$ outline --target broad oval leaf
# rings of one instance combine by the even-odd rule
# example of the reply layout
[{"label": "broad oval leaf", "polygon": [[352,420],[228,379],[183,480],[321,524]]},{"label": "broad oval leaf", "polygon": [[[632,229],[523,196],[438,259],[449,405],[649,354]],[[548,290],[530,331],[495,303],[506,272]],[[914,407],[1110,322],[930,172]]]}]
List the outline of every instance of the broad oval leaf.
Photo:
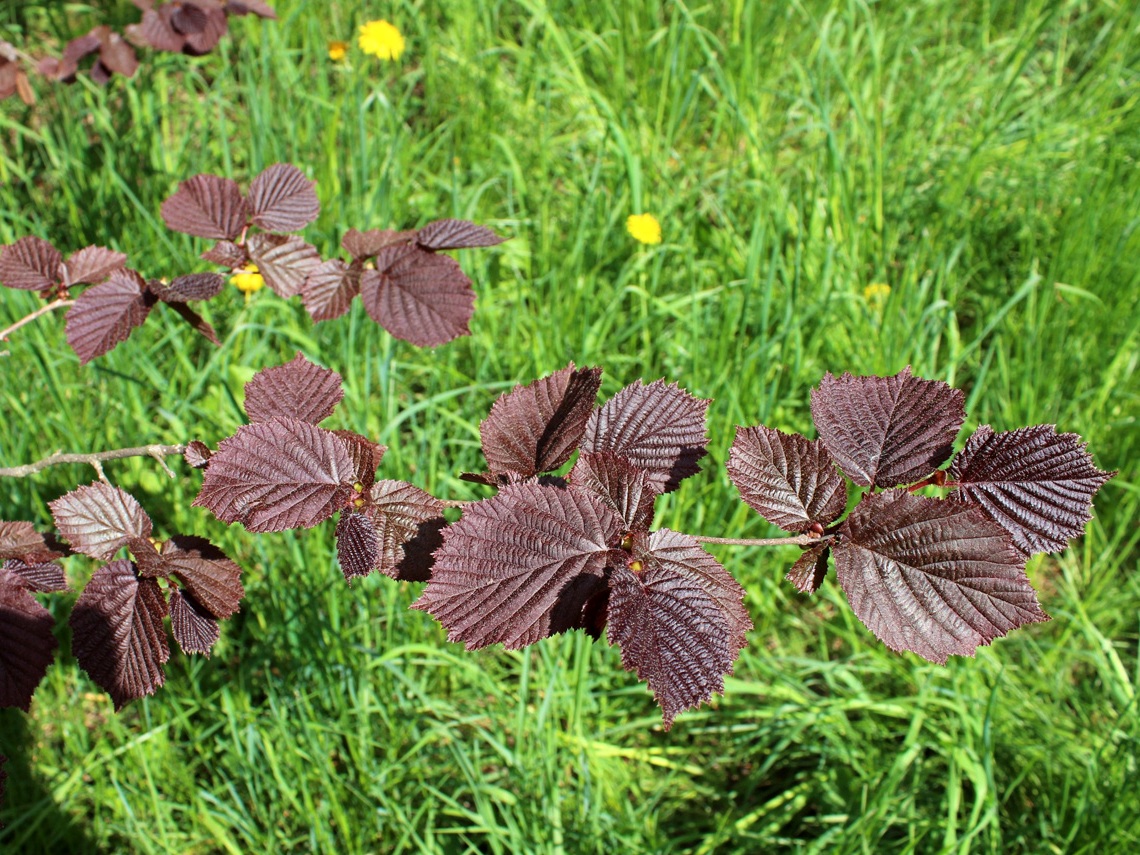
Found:
[{"label": "broad oval leaf", "polygon": [[164,571],[178,580],[197,606],[216,619],[227,619],[238,611],[245,592],[241,580],[241,567],[211,542],[199,537],[180,535],[171,538],[163,544],[161,554]]},{"label": "broad oval leaf", "polygon": [[847,497],[846,484],[821,440],[811,441],[798,434],[791,435],[761,425],[738,430],[726,465],[730,478],[748,504],[768,521],[787,531],[806,532],[817,526],[825,527],[840,517],[846,508]]},{"label": "broad oval leaf", "polygon": [[950,457],[955,437],[964,420],[964,394],[941,381],[926,380],[912,376],[909,367],[891,377],[859,377],[846,374],[838,378],[828,373],[811,395],[811,412],[821,439],[842,470],[858,485],[888,487],[914,483],[928,476]]},{"label": "broad oval leaf", "polygon": [[245,410],[252,422],[265,422],[283,416],[315,424],[330,416],[344,396],[341,376],[336,372],[312,363],[299,352],[289,363],[259,371],[245,386]]},{"label": "broad oval leaf", "polygon": [[391,480],[382,480],[375,483],[369,491],[370,513],[379,541],[379,552],[375,566],[381,573],[403,581],[425,581],[430,577],[433,563],[433,554],[442,543],[442,532],[446,523],[443,503],[432,495],[406,482]]},{"label": "broad oval leaf", "polygon": [[654,486],[662,492],[669,492],[677,488],[680,481],[699,471],[699,461],[706,452],[706,413],[710,401],[696,398],[674,384],[659,380],[646,385],[639,380],[627,386],[600,408],[595,410],[588,421],[581,447],[584,452],[610,451],[625,458],[648,473]]},{"label": "broad oval leaf", "polygon": [[605,571],[615,539],[621,534],[622,520],[588,490],[523,483],[504,487],[498,495],[466,507],[462,519],[444,529],[443,545],[436,551],[432,577],[413,608],[429,612],[448,630],[448,640],[464,642],[469,650],[500,642],[509,649],[517,649],[581,624],[583,606],[604,584]]},{"label": "broad oval leaf", "polygon": [[909,650],[933,662],[944,663],[950,655],[974,655],[977,648],[1023,624],[1047,620],[1024,570],[1024,556],[1013,546],[1006,531],[977,508],[964,503],[912,496],[902,489],[869,495],[848,516],[833,547],[838,578],[857,617],[893,651]]},{"label": "broad oval leaf", "polygon": [[990,426],[982,426],[972,435],[951,466],[948,475],[956,489],[951,495],[977,505],[1009,532],[1015,545],[1026,554],[1062,551],[1070,539],[1081,535],[1091,516],[1091,506],[1094,495],[1115,473],[1098,470],[1077,434],[1058,434],[1053,425],[1038,425],[996,434]]},{"label": "broad oval leaf", "polygon": [[188,654],[198,653],[209,657],[210,652],[220,635],[218,621],[206,610],[194,602],[193,598],[183,594],[179,589],[173,589],[170,595],[170,612],[172,632],[181,649]]},{"label": "broad oval leaf", "polygon": [[660,490],[646,471],[634,465],[630,461],[611,452],[584,453],[579,456],[569,475],[570,482],[592,491],[621,516],[628,530],[647,531],[653,520],[655,502]]},{"label": "broad oval leaf", "polygon": [[308,179],[301,170],[291,164],[277,163],[268,167],[253,180],[250,187],[249,200],[253,224],[268,231],[287,232],[299,230],[317,218],[320,208],[315,189],[315,182]]},{"label": "broad oval leaf", "polygon": [[361,297],[368,315],[393,335],[421,347],[434,347],[470,333],[468,324],[473,313],[475,295],[469,280],[453,259],[415,248],[401,257],[383,271],[366,269],[361,275]]},{"label": "broad oval leaf", "polygon": [[96,683],[110,694],[117,710],[130,701],[153,693],[166,681],[162,666],[169,658],[169,648],[163,624],[167,611],[167,603],[156,580],[139,577],[130,561],[120,560],[99,567],[74,606],[70,619],[73,652],[80,665]]},{"label": "broad oval leaf", "polygon": [[202,469],[206,468],[213,453],[211,449],[204,443],[198,440],[192,440],[186,446],[183,458],[188,465],[196,469]]},{"label": "broad oval leaf", "polygon": [[320,257],[315,248],[296,235],[254,234],[247,241],[250,258],[269,287],[282,298],[289,298],[301,293],[306,278],[320,263]]},{"label": "broad oval leaf", "polygon": [[302,299],[306,309],[315,322],[334,319],[341,316],[348,311],[352,300],[360,291],[360,278],[362,269],[356,265],[349,266],[339,259],[333,259],[317,265],[309,272],[302,289]]},{"label": "broad oval leaf", "polygon": [[683,575],[702,587],[714,600],[725,615],[730,631],[730,645],[736,652],[744,647],[746,633],[753,628],[752,620],[743,604],[744,589],[693,536],[662,528],[647,537],[635,536],[633,554],[645,564],[658,564],[677,574]]},{"label": "broad oval leaf", "polygon": [[621,648],[623,666],[647,682],[663,712],[665,730],[669,730],[677,713],[697,706],[723,690],[723,677],[730,672],[744,644],[744,635],[752,624],[741,604],[743,589],[694,539],[665,530],[654,534],[663,549],[643,551],[627,566],[617,566],[612,572],[607,614],[607,639]]},{"label": "broad oval leaf", "polygon": [[69,256],[64,267],[64,284],[70,286],[83,283],[92,284],[97,283],[125,265],[127,258],[125,254],[100,246],[92,245],[79,250]]},{"label": "broad oval leaf", "polygon": [[826,576],[832,538],[825,538],[805,550],[785,577],[799,592],[809,594],[814,593],[820,586]]},{"label": "broad oval leaf", "polygon": [[354,578],[367,576],[377,565],[380,555],[380,545],[376,529],[368,513],[347,510],[342,512],[335,531],[337,555],[345,579],[349,582]]},{"label": "broad oval leaf", "polygon": [[18,559],[32,562],[53,560],[63,554],[48,546],[43,535],[37,531],[32,523],[23,521],[6,522],[0,520],[0,561],[11,559]]},{"label": "broad oval leaf", "polygon": [[0,249],[0,283],[15,289],[39,291],[50,287],[60,281],[61,275],[62,255],[52,244],[38,237],[28,236]]},{"label": "broad oval leaf", "polygon": [[68,311],[65,327],[66,339],[83,365],[108,352],[127,339],[133,330],[144,323],[149,314],[154,298],[148,295],[145,282],[137,272],[127,269],[114,271],[106,282],[90,287],[82,293]]},{"label": "broad oval leaf", "polygon": [[249,256],[245,247],[228,240],[223,240],[218,242],[210,249],[202,253],[200,257],[206,261],[233,269],[241,268],[249,262]]},{"label": "broad oval leaf", "polygon": [[228,21],[225,11],[219,6],[208,6],[203,9],[206,16],[205,24],[200,31],[186,34],[182,51],[190,55],[199,56],[209,53],[214,49],[228,30]]},{"label": "broad oval leaf", "polygon": [[30,595],[24,582],[8,569],[0,567],[0,707],[17,707],[28,712],[35,689],[41,681],[53,659],[57,642],[53,634],[56,619]]},{"label": "broad oval leaf", "polygon": [[579,445],[594,404],[601,381],[601,368],[577,368],[571,363],[568,367],[524,386],[520,385],[496,399],[487,418],[480,425],[482,448],[492,474],[512,472],[524,477],[554,470],[567,461]]},{"label": "broad oval leaf", "polygon": [[185,36],[177,32],[171,25],[171,18],[175,8],[172,4],[164,4],[158,9],[145,9],[140,23],[128,25],[123,31],[134,43],[147,45],[156,50],[176,53],[181,51],[185,43]]},{"label": "broad oval leaf", "polygon": [[249,215],[248,203],[234,180],[210,174],[199,174],[180,183],[178,191],[164,201],[161,208],[161,216],[170,229],[199,237],[223,240],[231,240],[239,235],[248,223]]},{"label": "broad oval leaf", "polygon": [[330,517],[343,506],[352,491],[354,471],[352,458],[343,441],[331,432],[293,418],[281,417],[269,422],[242,426],[233,436],[223,440],[211,458],[200,491],[193,504],[208,508],[222,522],[241,522],[252,532],[266,532],[313,526]]},{"label": "broad oval leaf", "polygon": [[416,243],[423,248],[435,251],[440,250],[497,246],[506,240],[489,228],[459,219],[443,219],[429,223],[415,233]]},{"label": "broad oval leaf", "polygon": [[98,559],[108,559],[133,538],[148,538],[152,531],[152,521],[135,498],[120,488],[114,487],[102,481],[96,481],[89,485],[82,486],[49,503],[56,526],[74,550]]},{"label": "broad oval leaf", "polygon": [[417,233],[406,231],[372,230],[361,232],[355,229],[351,229],[343,236],[341,246],[356,260],[363,260],[373,258],[383,250],[392,247],[402,247],[409,252],[413,249],[412,242]]},{"label": "broad oval leaf", "polygon": [[225,286],[225,277],[216,273],[195,273],[177,277],[168,284],[150,282],[147,287],[159,300],[172,304],[211,299],[221,293]]},{"label": "broad oval leaf", "polygon": [[3,568],[16,576],[29,590],[39,592],[58,592],[70,590],[62,567],[53,561],[35,561],[30,563],[19,559],[9,559],[2,562]]}]

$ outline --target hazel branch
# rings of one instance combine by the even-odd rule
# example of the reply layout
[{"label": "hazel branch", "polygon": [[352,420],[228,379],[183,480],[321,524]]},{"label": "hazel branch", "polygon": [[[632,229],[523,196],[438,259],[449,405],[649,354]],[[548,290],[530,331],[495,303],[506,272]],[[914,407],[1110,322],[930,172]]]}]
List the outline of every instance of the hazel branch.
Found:
[{"label": "hazel branch", "polygon": [[164,471],[172,478],[176,476],[163,459],[167,456],[180,455],[184,453],[186,445],[171,445],[153,444],[144,446],[89,453],[66,453],[58,452],[33,463],[7,468],[0,468],[0,477],[27,477],[55,465],[78,463],[90,465],[95,469],[100,479],[105,480],[102,467],[102,462],[133,457],[150,457],[157,461]]},{"label": "hazel branch", "polygon": [[66,297],[60,297],[53,301],[46,304],[30,314],[26,316],[0,332],[0,341],[5,341],[10,334],[43,315],[60,308],[72,305],[75,301]]}]

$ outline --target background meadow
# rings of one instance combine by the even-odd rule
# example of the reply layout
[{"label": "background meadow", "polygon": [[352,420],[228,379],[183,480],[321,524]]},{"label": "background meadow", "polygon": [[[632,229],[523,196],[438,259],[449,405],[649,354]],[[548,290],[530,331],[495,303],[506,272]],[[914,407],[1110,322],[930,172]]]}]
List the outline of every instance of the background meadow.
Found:
[{"label": "background meadow", "polygon": [[[201,477],[178,462],[174,481],[145,459],[107,464],[108,478],[139,496],[161,532],[208,534],[245,568],[246,598],[209,661],[172,654],[166,688],[118,714],[67,654],[67,624],[60,622],[61,653],[27,714],[0,710],[0,751],[10,755],[3,851],[260,852],[1121,852],[1140,846],[1139,557],[1140,416],[1140,7],[1117,2],[683,2],[679,0],[450,0],[386,3],[277,1],[279,22],[237,19],[216,52],[200,59],[140,51],[140,72],[107,87],[37,84],[38,105],[0,102],[0,244],[34,233],[68,250],[99,242],[129,253],[131,265],[153,276],[204,270],[205,242],[166,231],[157,211],[180,180],[201,171],[247,180],[272,162],[292,161],[317,180],[322,216],[303,234],[327,256],[348,228],[412,227],[442,216],[468,217],[512,238],[500,247],[460,255],[479,293],[471,336],[429,352],[390,338],[356,304],[346,318],[314,326],[299,302],[232,290],[206,307],[224,342],[215,349],[173,318],[155,317],[114,352],[83,368],[64,342],[62,317],[49,316],[13,335],[0,362],[0,462],[14,466],[54,452],[226,437],[242,422],[242,383],[300,351],[346,377],[338,423],[389,445],[380,473],[458,500],[484,495],[457,475],[479,468],[478,425],[498,393],[574,362],[605,368],[604,395],[638,378],[665,377],[713,401],[705,471],[666,499],[657,525],[703,534],[760,538],[776,532],[741,503],[722,467],[737,423],[810,432],[809,389],[827,372],[892,373],[906,366],[966,389],[969,427],[1051,423],[1084,436],[1100,467],[1121,471],[1099,494],[1088,534],[1059,556],[1036,557],[1028,569],[1052,622],[1027,627],[945,668],[889,652],[854,618],[833,578],[811,599],[781,580],[797,551],[709,547],[746,588],[756,627],[723,696],[661,732],[659,710],[613,648],[572,633],[519,652],[464,652],[425,614],[405,610],[421,588],[374,577],[347,587],[336,564],[331,523],[313,531],[253,536],[190,507]],[[129,24],[138,10],[126,3],[25,2],[0,6],[0,35],[38,56],[98,23]],[[51,523],[45,503],[93,477],[90,468],[62,467],[0,485],[0,518]],[[381,63],[352,45],[340,63],[326,49],[376,17],[393,21],[408,41],[400,60]],[[624,232],[627,215],[656,214],[665,241],[646,248]],[[0,328],[35,308],[33,294],[3,291]],[[82,583],[92,562],[73,558],[67,572]]]}]

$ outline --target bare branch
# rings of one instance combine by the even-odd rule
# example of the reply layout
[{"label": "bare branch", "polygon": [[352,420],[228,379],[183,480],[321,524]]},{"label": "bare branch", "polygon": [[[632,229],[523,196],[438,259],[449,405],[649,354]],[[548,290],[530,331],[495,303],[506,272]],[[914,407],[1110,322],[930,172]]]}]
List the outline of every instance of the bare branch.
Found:
[{"label": "bare branch", "polygon": [[65,297],[61,297],[41,307],[0,332],[0,341],[5,341],[9,335],[37,318],[54,310],[72,305],[75,301]]},{"label": "bare branch", "polygon": [[0,468],[0,477],[27,477],[51,466],[76,463],[86,464],[95,468],[100,479],[104,479],[101,462],[132,457],[150,457],[156,460],[168,475],[175,477],[163,457],[183,454],[186,447],[182,445],[169,445],[153,444],[151,445],[89,453],[56,453],[34,463],[8,468]]}]

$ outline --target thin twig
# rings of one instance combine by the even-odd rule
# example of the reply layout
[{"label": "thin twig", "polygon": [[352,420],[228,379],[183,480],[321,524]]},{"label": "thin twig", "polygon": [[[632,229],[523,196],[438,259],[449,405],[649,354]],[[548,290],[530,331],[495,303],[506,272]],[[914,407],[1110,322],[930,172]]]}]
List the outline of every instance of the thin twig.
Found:
[{"label": "thin twig", "polygon": [[59,308],[69,306],[75,302],[75,301],[65,297],[61,297],[43,306],[0,332],[0,341],[4,341],[12,333],[41,316]]},{"label": "thin twig", "polygon": [[781,546],[794,545],[805,546],[820,542],[821,536],[813,534],[802,535],[780,538],[754,539],[728,538],[695,535],[694,537],[698,542],[711,544],[749,546]]},{"label": "thin twig", "polygon": [[163,457],[183,454],[186,447],[182,445],[169,445],[153,444],[151,445],[89,453],[56,453],[34,463],[8,468],[0,468],[0,477],[26,477],[54,465],[78,463],[90,465],[95,468],[100,479],[104,480],[101,462],[132,457],[150,457],[156,460],[168,475],[175,477],[173,472],[167,465]]}]

